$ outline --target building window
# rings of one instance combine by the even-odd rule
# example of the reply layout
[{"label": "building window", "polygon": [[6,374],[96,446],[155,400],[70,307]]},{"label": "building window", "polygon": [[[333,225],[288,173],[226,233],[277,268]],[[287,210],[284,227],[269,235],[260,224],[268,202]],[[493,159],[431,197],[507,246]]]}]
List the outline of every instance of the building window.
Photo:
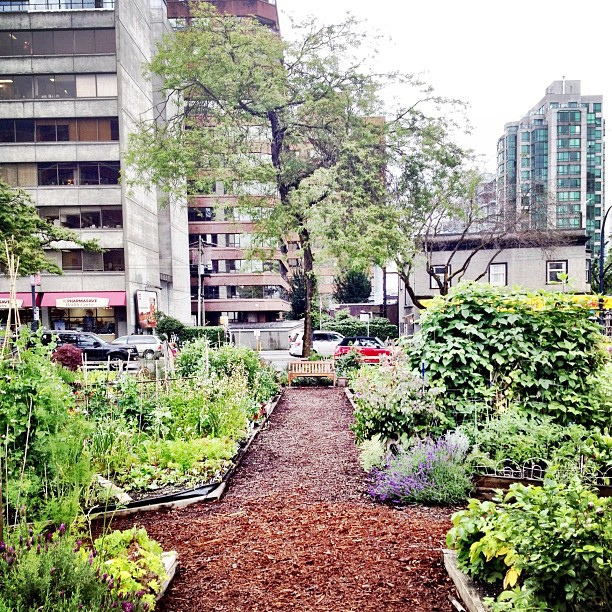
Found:
[{"label": "building window", "polygon": [[489,284],[493,286],[507,286],[507,263],[493,263],[489,265]]},{"label": "building window", "polygon": [[38,164],[38,186],[63,185],[115,185],[119,184],[120,172],[120,166],[119,162],[111,161],[107,162],[73,163],[70,162],[56,163],[42,163]]},{"label": "building window", "polygon": [[109,249],[102,253],[98,253],[81,250],[62,250],[62,271],[98,272],[105,271],[114,272],[118,271],[122,272],[125,270],[124,253],[123,249]]},{"label": "building window", "polygon": [[546,284],[555,284],[563,282],[559,275],[567,275],[567,270],[568,264],[567,260],[558,260],[556,261],[547,261],[546,264]]},{"label": "building window", "polygon": [[118,124],[118,118],[73,119],[38,119],[26,120],[0,119],[0,143],[33,142],[100,141],[117,141],[119,137]]},{"label": "building window", "polygon": [[47,30],[3,32],[0,42],[0,56],[43,55],[69,55],[115,53],[115,29],[80,29],[78,30]]},{"label": "building window", "polygon": [[[444,280],[445,272],[449,277],[451,273],[450,265],[434,265],[430,267],[433,274],[430,274],[430,289],[440,289],[436,281],[438,277],[443,284]],[[450,280],[449,285],[450,287]]]},{"label": "building window", "polygon": [[589,284],[591,283],[592,265],[592,263],[590,259],[586,259],[585,266],[585,274],[586,272],[585,279],[586,283]]},{"label": "building window", "polygon": [[110,74],[63,74],[32,75],[22,76],[16,75],[0,76],[0,100],[41,99],[75,98],[88,97],[117,97],[117,76],[114,72]]}]

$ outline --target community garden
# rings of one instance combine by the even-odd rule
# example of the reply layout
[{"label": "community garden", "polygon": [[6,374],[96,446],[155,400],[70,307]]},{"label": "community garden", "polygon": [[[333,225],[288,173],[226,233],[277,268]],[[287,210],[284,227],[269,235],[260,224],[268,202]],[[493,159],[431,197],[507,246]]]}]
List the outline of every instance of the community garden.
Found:
[{"label": "community garden", "polygon": [[[612,497],[608,497],[612,483],[612,372],[596,315],[596,306],[562,293],[507,292],[475,283],[459,286],[449,297],[437,299],[422,317],[422,332],[399,347],[393,359],[377,368],[363,367],[353,370],[351,383],[355,413],[353,428],[360,447],[362,465],[369,473],[369,492],[374,499],[393,504],[444,504],[465,507],[454,514],[446,545],[456,551],[458,568],[485,587],[489,610],[612,610]],[[483,476],[496,493],[466,502]]]},{"label": "community garden", "polygon": [[184,345],[172,376],[159,379],[108,372],[84,372],[72,366],[68,349],[52,355],[51,348],[24,334],[16,340],[0,362],[0,407],[2,519],[0,523],[0,610],[152,610],[166,576],[161,547],[138,527],[120,532],[105,528],[97,539],[90,533],[88,515],[92,509],[102,514],[109,507],[117,509],[116,491],[143,500],[220,482],[233,466],[238,452],[264,414],[262,406],[279,391],[275,371],[260,362],[254,351],[228,346],[212,349],[207,339],[197,339]]}]

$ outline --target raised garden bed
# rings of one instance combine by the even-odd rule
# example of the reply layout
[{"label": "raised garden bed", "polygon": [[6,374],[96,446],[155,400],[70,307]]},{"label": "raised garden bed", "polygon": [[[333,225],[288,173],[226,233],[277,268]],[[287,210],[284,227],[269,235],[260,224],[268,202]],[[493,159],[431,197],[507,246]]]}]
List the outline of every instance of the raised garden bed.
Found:
[{"label": "raised garden bed", "polygon": [[115,484],[100,476],[99,481],[102,486],[109,490],[117,502],[94,506],[87,512],[91,516],[123,516],[139,512],[181,507],[202,501],[218,501],[224,493],[228,483],[253,441],[264,427],[279,401],[281,396],[277,395],[266,403],[261,412],[261,418],[254,423],[247,438],[243,440],[238,450],[231,461],[231,466],[225,470],[215,482],[203,483],[197,486],[184,488],[173,486],[168,487],[166,492],[157,491],[153,494],[135,499]]}]

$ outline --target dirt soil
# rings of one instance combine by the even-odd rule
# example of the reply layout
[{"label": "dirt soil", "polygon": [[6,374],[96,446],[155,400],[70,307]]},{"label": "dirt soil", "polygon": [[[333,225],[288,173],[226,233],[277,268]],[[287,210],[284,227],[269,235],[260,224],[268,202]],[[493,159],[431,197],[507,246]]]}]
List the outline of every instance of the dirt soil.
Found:
[{"label": "dirt soil", "polygon": [[357,452],[350,429],[351,407],[341,388],[296,388],[286,389],[268,424],[253,443],[220,502],[199,503],[182,509],[134,515],[113,521],[114,529],[141,525],[168,550],[177,550],[180,568],[157,609],[164,611],[247,611],[282,610],[317,611],[454,611],[449,599],[457,594],[443,567],[441,553],[452,510],[417,506],[395,508],[373,503],[365,492],[365,475],[359,465]]}]

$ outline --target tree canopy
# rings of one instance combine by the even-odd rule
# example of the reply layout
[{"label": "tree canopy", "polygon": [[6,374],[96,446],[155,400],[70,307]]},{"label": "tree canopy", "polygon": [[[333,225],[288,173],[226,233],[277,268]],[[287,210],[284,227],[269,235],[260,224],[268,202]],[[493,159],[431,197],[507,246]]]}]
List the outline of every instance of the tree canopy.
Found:
[{"label": "tree canopy", "polygon": [[358,303],[367,301],[372,291],[372,284],[368,274],[360,270],[349,269],[334,278],[334,292],[333,296],[336,301],[342,304]]},{"label": "tree canopy", "polygon": [[[6,241],[14,256],[20,260],[18,274],[24,276],[40,271],[47,271],[53,273],[61,274],[61,268],[45,257],[45,249],[52,248],[60,241],[67,241],[78,244],[90,250],[101,250],[95,241],[83,241],[75,232],[49,223],[40,217],[29,195],[22,190],[13,188],[5,182],[0,179],[0,240],[2,244]],[[5,272],[7,266],[5,249],[3,245],[0,249],[0,265]]]},{"label": "tree canopy", "polygon": [[316,282],[314,271],[315,241],[323,237],[338,245],[348,236],[359,236],[363,242],[360,257],[386,259],[394,246],[379,236],[361,229],[395,214],[386,204],[384,175],[389,153],[398,146],[418,152],[425,138],[443,135],[445,120],[428,116],[415,103],[388,105],[383,98],[390,84],[415,88],[421,102],[435,102],[430,90],[408,75],[377,74],[367,62],[371,53],[359,24],[350,18],[338,25],[320,25],[313,21],[296,28],[297,35],[288,42],[254,20],[221,15],[208,5],[199,8],[187,27],[165,38],[147,69],[159,80],[166,102],[158,109],[160,120],[143,121],[130,142],[128,159],[135,182],[156,185],[171,194],[210,193],[213,184],[223,180],[226,194],[238,195],[241,204],[250,207],[260,239],[298,240],[306,286],[305,325],[305,354],[309,353]]}]

